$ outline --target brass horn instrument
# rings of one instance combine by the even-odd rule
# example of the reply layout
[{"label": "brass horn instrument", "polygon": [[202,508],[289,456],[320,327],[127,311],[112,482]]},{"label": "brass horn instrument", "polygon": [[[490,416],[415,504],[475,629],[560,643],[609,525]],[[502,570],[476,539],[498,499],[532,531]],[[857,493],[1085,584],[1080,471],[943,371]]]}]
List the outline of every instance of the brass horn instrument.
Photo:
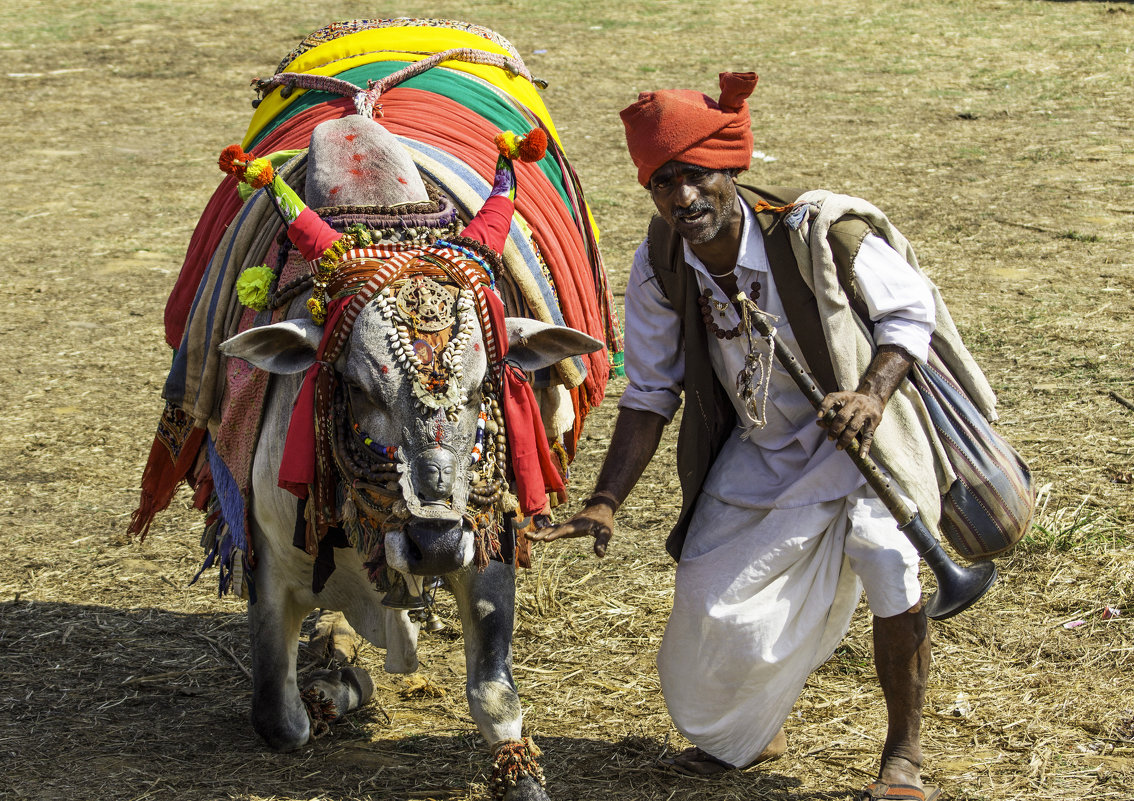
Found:
[{"label": "brass horn instrument", "polygon": [[[898,527],[913,545],[936,579],[937,591],[926,601],[925,612],[929,618],[937,620],[945,619],[963,612],[979,600],[993,585],[998,577],[996,567],[991,560],[979,561],[967,567],[959,565],[951,559],[922,520],[917,508],[910,510],[872,459],[859,452],[859,441],[855,438],[845,451],[898,523]],[[826,396],[783,343],[764,317],[745,308],[742,313],[747,315],[751,324],[765,340],[773,344],[775,357],[812,404],[818,409]],[[739,298],[743,307],[747,298]]]}]

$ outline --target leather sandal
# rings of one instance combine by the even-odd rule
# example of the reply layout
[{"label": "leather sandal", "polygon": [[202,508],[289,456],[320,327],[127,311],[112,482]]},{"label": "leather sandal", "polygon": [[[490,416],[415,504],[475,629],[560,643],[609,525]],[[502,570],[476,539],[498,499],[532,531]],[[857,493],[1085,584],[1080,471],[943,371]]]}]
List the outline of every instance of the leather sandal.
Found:
[{"label": "leather sandal", "polygon": [[886,784],[875,780],[859,793],[859,801],[936,801],[941,795],[940,789],[926,784],[922,789],[912,785],[900,784]]}]

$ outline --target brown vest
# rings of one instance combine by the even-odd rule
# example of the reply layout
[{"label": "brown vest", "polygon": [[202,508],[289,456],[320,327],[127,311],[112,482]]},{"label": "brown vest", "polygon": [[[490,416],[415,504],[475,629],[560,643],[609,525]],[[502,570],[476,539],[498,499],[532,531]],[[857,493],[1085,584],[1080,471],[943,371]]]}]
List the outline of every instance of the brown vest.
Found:
[{"label": "brown vest", "polygon": [[[709,357],[707,333],[698,301],[699,290],[693,272],[685,262],[682,238],[658,215],[650,223],[648,237],[649,260],[663,293],[680,316],[685,359],[684,393],[685,401],[677,447],[677,462],[683,497],[681,513],[665,544],[672,558],[679,560],[696,500],[710,468],[737,422],[731,396],[733,390],[724,388],[717,379]],[[837,388],[829,351],[821,328],[816,300],[800,274],[788,237],[784,213],[767,210],[756,212],[775,285],[793,333],[816,382],[825,392]],[[862,318],[868,320],[854,286],[853,263],[870,226],[859,218],[845,217],[831,226],[829,238],[839,270],[839,280]],[[754,208],[761,199],[776,207],[791,204],[804,190],[775,187],[758,188],[737,184],[741,199]]]}]

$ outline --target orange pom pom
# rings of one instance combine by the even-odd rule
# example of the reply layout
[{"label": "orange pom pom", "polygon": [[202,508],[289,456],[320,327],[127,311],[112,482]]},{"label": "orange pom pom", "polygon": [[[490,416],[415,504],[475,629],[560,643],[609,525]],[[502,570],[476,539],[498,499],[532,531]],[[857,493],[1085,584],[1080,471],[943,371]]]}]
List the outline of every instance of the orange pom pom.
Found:
[{"label": "orange pom pom", "polygon": [[222,172],[239,177],[243,175],[247,162],[251,160],[244,152],[239,144],[233,144],[224,148],[218,160],[218,165]]},{"label": "orange pom pom", "polygon": [[500,155],[510,159],[515,157],[518,147],[518,140],[514,133],[510,129],[497,134],[494,138],[494,142]]},{"label": "orange pom pom", "polygon": [[545,132],[540,128],[534,128],[520,141],[517,150],[517,155],[520,160],[526,162],[534,162],[540,160],[545,155],[548,143]]}]

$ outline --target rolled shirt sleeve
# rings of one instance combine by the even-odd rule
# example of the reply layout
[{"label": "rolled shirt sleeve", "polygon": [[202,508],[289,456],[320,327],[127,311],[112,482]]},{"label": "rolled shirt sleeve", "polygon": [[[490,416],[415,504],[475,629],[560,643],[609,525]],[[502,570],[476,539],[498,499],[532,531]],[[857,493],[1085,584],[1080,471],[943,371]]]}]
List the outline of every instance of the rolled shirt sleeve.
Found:
[{"label": "rolled shirt sleeve", "polygon": [[670,421],[680,406],[684,380],[684,356],[680,316],[665,297],[649,263],[647,242],[643,241],[635,252],[625,295],[624,333],[625,349],[625,369],[628,385],[619,402],[619,407],[652,412]]},{"label": "rolled shirt sleeve", "polygon": [[864,239],[855,260],[855,279],[867,307],[871,320],[875,322],[874,337],[876,345],[897,345],[922,363],[928,356],[931,336],[935,328],[935,309],[933,297],[926,280],[880,237],[871,234]]}]

